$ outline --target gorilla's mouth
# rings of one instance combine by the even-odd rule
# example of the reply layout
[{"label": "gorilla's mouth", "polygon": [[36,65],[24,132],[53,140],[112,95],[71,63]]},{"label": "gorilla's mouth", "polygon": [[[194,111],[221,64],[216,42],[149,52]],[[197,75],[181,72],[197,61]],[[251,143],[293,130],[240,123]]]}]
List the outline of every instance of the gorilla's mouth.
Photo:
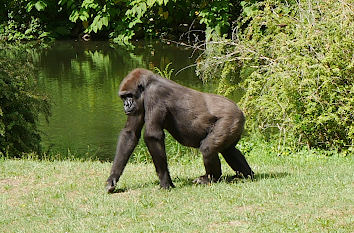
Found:
[{"label": "gorilla's mouth", "polygon": [[135,110],[128,110],[130,111],[125,111],[126,116],[127,115],[131,115],[129,116],[134,115],[135,115]]}]

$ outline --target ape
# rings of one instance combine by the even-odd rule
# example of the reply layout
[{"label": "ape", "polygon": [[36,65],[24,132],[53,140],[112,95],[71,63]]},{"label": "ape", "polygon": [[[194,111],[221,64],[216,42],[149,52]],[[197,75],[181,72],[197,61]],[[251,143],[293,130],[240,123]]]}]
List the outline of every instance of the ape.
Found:
[{"label": "ape", "polygon": [[234,147],[240,139],[244,126],[245,119],[241,110],[230,100],[218,95],[203,93],[180,85],[170,80],[163,78],[148,70],[139,68],[130,72],[120,84],[119,95],[124,102],[124,110],[128,117],[125,127],[121,132],[118,140],[116,153],[109,178],[107,179],[106,188],[109,193],[113,192],[130,156],[138,142],[144,123],[145,129],[144,139],[152,158],[162,188],[170,188],[174,186],[169,173],[164,140],[165,136],[163,130],[165,129],[182,145],[198,148],[202,153],[206,174],[194,180],[198,184],[204,184],[217,181],[221,175],[221,166],[218,154],[220,152],[232,169],[246,177],[253,178],[254,174],[241,152]]}]

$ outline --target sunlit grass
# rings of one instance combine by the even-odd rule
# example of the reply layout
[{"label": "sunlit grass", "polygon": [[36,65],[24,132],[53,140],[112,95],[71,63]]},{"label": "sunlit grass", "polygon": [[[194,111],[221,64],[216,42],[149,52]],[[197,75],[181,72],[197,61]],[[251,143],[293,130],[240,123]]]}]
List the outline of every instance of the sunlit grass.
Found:
[{"label": "sunlit grass", "polygon": [[158,188],[158,181],[152,164],[129,163],[119,183],[119,187],[124,191],[110,196],[104,192],[104,182],[108,175],[111,163],[70,161],[0,160],[0,232],[174,232],[352,232],[354,211],[353,200],[353,157],[327,157],[319,155],[302,154],[298,156],[280,157],[251,153],[248,159],[256,174],[256,179],[252,181],[238,180],[228,181],[233,172],[223,161],[223,181],[209,186],[199,186],[192,184],[192,179],[204,173],[201,158],[192,157],[190,163],[170,161],[171,176],[176,186],[174,190],[166,191]]}]

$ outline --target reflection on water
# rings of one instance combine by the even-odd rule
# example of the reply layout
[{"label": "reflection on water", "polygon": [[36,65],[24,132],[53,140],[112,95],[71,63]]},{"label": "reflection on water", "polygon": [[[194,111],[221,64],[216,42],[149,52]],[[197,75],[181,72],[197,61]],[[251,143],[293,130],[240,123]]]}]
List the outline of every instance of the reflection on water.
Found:
[{"label": "reflection on water", "polygon": [[[120,82],[129,71],[137,67],[144,67],[150,69],[154,67],[164,68],[168,63],[172,62],[171,68],[177,71],[192,64],[194,60],[190,56],[192,51],[172,45],[167,45],[159,43],[143,44],[137,44],[135,50],[129,51],[122,47],[112,46],[107,42],[90,42],[58,41],[51,48],[32,51],[36,66],[39,68],[39,77],[40,85],[51,98],[53,102],[52,115],[48,124],[43,120],[41,124],[43,143],[45,148],[50,148],[50,153],[58,153],[66,155],[70,153],[78,157],[97,157],[103,160],[112,160],[114,155],[117,137],[125,122],[126,118],[122,110],[122,103],[119,99],[117,93]],[[193,69],[186,69],[171,77],[176,82],[195,89],[209,91],[196,76]]]}]

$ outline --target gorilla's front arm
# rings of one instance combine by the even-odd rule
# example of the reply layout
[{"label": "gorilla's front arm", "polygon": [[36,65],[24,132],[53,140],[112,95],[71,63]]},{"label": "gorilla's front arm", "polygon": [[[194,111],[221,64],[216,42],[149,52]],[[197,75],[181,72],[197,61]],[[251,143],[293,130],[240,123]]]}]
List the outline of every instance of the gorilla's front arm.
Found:
[{"label": "gorilla's front arm", "polygon": [[139,140],[141,134],[141,130],[144,124],[144,120],[142,115],[135,116],[128,116],[128,118],[124,129],[120,133],[117,145],[116,153],[109,178],[107,180],[106,188],[109,193],[113,192],[120,177],[128,161],[130,156],[134,150]]},{"label": "gorilla's front arm", "polygon": [[[151,109],[145,109],[145,116],[146,120],[145,125],[144,141],[148,148],[149,152],[152,157],[153,162],[160,181],[160,186],[167,189],[173,187],[174,187],[172,180],[169,173],[166,154],[165,149],[165,135],[163,129],[163,124],[165,117],[166,110],[161,106],[157,105],[159,104],[154,104],[155,108]],[[152,105],[152,103],[147,100],[147,106]]]}]

